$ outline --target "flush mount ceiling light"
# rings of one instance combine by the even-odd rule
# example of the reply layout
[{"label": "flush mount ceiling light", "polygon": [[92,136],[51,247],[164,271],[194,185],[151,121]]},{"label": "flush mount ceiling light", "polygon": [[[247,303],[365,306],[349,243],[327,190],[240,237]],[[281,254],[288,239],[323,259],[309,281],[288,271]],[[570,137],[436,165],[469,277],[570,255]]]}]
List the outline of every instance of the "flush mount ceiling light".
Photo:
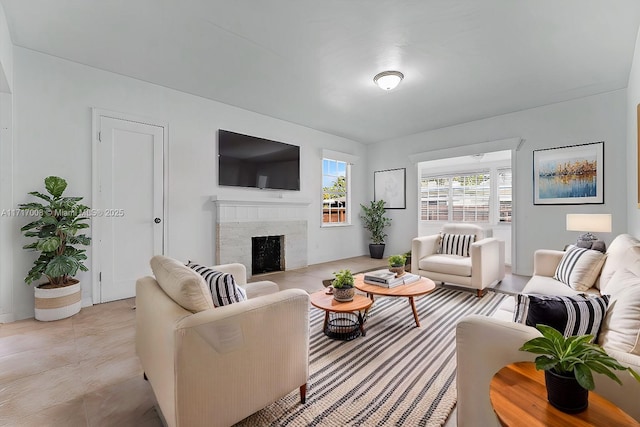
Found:
[{"label": "flush mount ceiling light", "polygon": [[391,90],[398,86],[398,85],[404,77],[402,73],[398,71],[385,71],[376,75],[373,80],[381,89],[386,90]]}]

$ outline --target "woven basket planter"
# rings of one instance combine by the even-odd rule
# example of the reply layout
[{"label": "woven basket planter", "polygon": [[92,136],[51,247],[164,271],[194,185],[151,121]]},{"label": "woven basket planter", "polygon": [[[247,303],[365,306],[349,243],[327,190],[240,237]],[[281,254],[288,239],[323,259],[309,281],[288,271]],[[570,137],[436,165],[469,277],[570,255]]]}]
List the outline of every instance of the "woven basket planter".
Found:
[{"label": "woven basket planter", "polygon": [[62,319],[73,316],[79,312],[81,308],[81,288],[80,284],[77,280],[76,283],[72,285],[59,288],[44,289],[39,287],[35,287],[35,319],[42,321],[53,321]]}]

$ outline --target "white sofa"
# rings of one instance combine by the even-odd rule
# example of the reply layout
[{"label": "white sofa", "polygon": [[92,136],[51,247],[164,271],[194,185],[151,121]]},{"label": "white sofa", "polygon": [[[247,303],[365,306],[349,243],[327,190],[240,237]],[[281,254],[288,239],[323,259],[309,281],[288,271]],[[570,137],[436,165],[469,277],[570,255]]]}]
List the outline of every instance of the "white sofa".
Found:
[{"label": "white sofa", "polygon": [[456,223],[448,223],[443,226],[442,233],[465,235],[475,235],[475,242],[471,244],[470,256],[463,256],[439,253],[441,234],[417,237],[412,240],[411,263],[411,272],[428,278],[436,282],[449,283],[471,288],[477,291],[478,296],[482,296],[485,288],[498,284],[505,277],[505,242],[492,237],[492,230],[483,228],[474,224]]},{"label": "white sofa", "polygon": [[230,426],[298,388],[304,404],[308,374],[309,330],[309,298],[306,292],[294,289],[279,291],[275,283],[267,281],[247,284],[245,267],[241,264],[216,265],[215,270],[231,273],[239,285],[246,290],[248,300],[221,307],[214,308],[209,289],[200,275],[176,260],[156,255],[151,262],[155,277],[145,277],[138,280],[136,286],[136,348],[146,377],[150,383],[168,427]]},{"label": "white sofa", "polygon": [[[492,317],[474,315],[466,317],[458,323],[456,331],[457,365],[457,421],[459,427],[478,426],[488,427],[500,425],[492,409],[489,397],[489,384],[494,374],[504,366],[519,361],[533,361],[537,355],[517,350],[528,340],[540,335],[536,328],[513,322],[515,299],[511,296],[503,303]],[[636,304],[637,318],[624,320],[637,324],[640,317],[640,264],[640,241],[629,235],[624,234],[616,237],[608,249],[605,261],[595,286],[586,292],[608,294],[620,286],[614,284],[619,276],[610,281],[616,271],[631,269],[636,278],[633,293],[634,301],[625,301],[629,304]],[[534,274],[523,290],[523,294],[572,295],[580,293],[552,278],[564,252],[557,250],[537,250],[534,257]],[[613,402],[634,418],[640,421],[640,384],[625,372],[617,372],[623,383],[622,387],[605,376],[596,375],[596,392]],[[640,373],[640,352],[635,348],[632,353],[614,339],[615,330],[627,325],[614,324],[610,317],[617,305],[610,302],[605,320],[597,340],[612,357]],[[636,348],[639,344],[640,336],[636,336]],[[639,331],[631,329],[631,336]]]}]

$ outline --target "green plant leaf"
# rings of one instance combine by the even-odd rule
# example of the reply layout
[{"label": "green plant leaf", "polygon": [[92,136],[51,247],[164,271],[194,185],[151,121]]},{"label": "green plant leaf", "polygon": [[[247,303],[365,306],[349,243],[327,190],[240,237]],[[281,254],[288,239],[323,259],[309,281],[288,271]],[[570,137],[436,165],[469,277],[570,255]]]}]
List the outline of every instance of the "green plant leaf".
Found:
[{"label": "green plant leaf", "polygon": [[45,187],[50,194],[56,198],[60,197],[66,188],[68,183],[63,179],[59,177],[54,176],[50,176],[45,179]]},{"label": "green plant leaf", "polygon": [[48,264],[44,272],[47,276],[56,277],[60,277],[66,275],[72,276],[76,274],[78,267],[78,263],[74,258],[63,255],[60,255],[53,258]]},{"label": "green plant leaf", "polygon": [[594,390],[595,386],[590,368],[583,364],[579,364],[574,366],[574,373],[577,380],[580,385],[584,388],[588,390]]},{"label": "green plant leaf", "polygon": [[61,241],[60,238],[53,236],[55,237],[50,237],[39,241],[37,245],[37,249],[44,252],[52,252],[58,249],[60,245]]}]

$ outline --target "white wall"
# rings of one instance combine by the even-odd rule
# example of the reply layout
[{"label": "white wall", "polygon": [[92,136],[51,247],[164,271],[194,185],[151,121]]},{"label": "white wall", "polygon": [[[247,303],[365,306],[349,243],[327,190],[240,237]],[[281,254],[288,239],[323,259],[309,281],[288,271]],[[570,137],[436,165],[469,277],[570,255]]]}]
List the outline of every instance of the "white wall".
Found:
[{"label": "white wall", "polygon": [[[565,244],[576,241],[577,233],[565,231],[565,213],[613,213],[613,233],[597,233],[607,243],[616,235],[627,231],[627,209],[626,138],[625,89],[613,92],[513,113],[382,142],[371,147],[369,154],[369,177],[376,170],[407,167],[407,210],[388,210],[393,220],[387,241],[388,253],[395,253],[403,250],[417,233],[417,167],[409,160],[408,156],[426,151],[458,146],[468,146],[478,143],[517,137],[526,140],[521,149],[514,154],[514,196],[517,212],[514,238],[516,256],[512,261],[515,273],[530,275],[533,269],[533,252],[539,248],[563,248]],[[534,206],[532,184],[532,150],[592,142],[605,141],[605,205],[580,205]],[[370,183],[369,194],[373,194],[373,187]]]},{"label": "white wall", "polygon": [[[322,148],[349,153],[364,160],[366,156],[365,146],[356,142],[202,98],[16,47],[14,51],[14,193],[15,205],[28,199],[26,192],[43,189],[43,178],[49,175],[60,175],[69,181],[68,195],[84,196],[88,205],[91,199],[91,108],[95,107],[151,118],[168,124],[169,133],[168,204],[168,255],[184,260],[191,259],[214,263],[215,255],[214,204],[209,200],[212,195],[248,198],[271,196],[276,197],[282,193],[259,190],[222,188],[217,186],[216,132],[220,128],[294,144],[301,146],[301,192],[284,192],[284,196],[312,200],[309,210],[308,237],[308,259],[310,264],[366,254],[366,238],[358,219],[351,227],[321,228],[321,152]],[[21,281],[33,260],[32,255],[20,249],[24,241],[17,232],[11,237],[15,240],[13,283],[0,283],[0,287],[13,286],[16,319],[33,316],[33,290]],[[366,201],[367,176],[363,161],[355,165],[353,171],[353,205]],[[83,284],[83,301],[91,298],[91,274],[87,273],[79,276]],[[87,265],[91,265],[91,251]]]},{"label": "white wall", "polygon": [[13,82],[13,45],[11,40],[4,10],[0,3],[0,92],[8,93],[12,92]]},{"label": "white wall", "polygon": [[[0,3],[0,179],[0,209],[12,206],[13,202],[12,193],[12,97],[11,93],[13,85],[13,46],[11,41],[3,7]],[[14,224],[11,218],[4,216],[0,216],[0,284],[8,283],[4,286],[0,285],[0,322],[13,321],[13,289],[9,284],[13,279],[12,270],[13,272],[12,252],[13,246],[11,237],[14,231]]]},{"label": "white wall", "polygon": [[640,201],[638,198],[638,178],[640,171],[640,165],[638,165],[638,124],[637,109],[640,102],[640,31],[635,46],[635,51],[627,89],[627,156],[626,163],[628,171],[627,178],[627,205],[628,213],[627,226],[630,234],[636,236],[640,236]]}]

